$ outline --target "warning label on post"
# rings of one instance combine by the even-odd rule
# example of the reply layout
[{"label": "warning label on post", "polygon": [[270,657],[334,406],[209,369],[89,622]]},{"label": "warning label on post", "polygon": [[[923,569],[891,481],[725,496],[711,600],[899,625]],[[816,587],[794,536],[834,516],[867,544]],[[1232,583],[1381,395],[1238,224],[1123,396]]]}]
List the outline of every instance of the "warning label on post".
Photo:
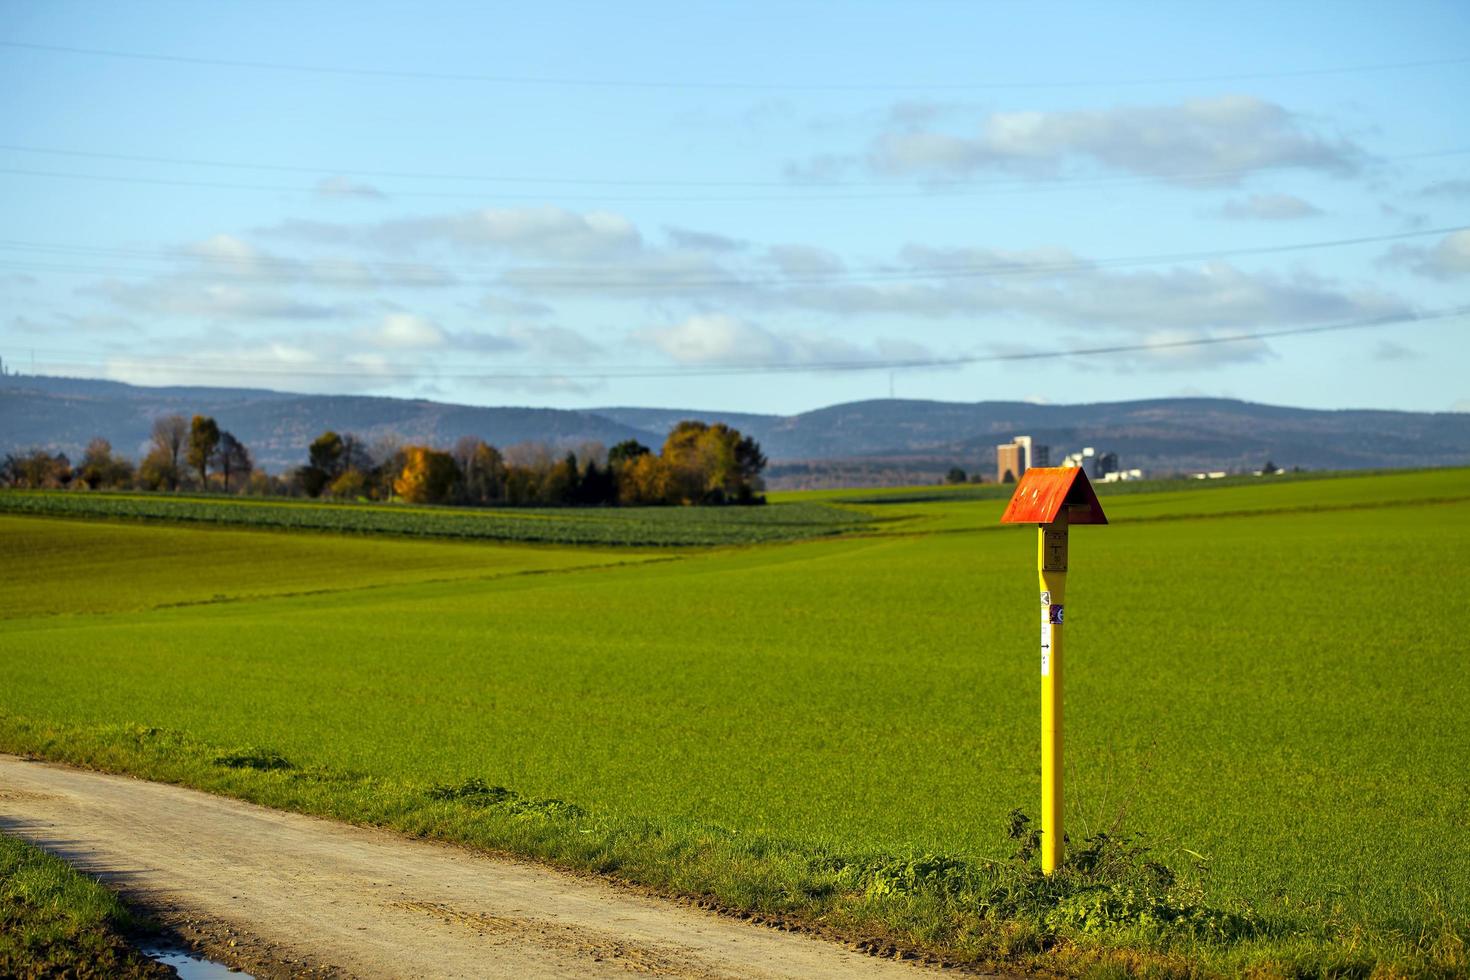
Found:
[{"label": "warning label on post", "polygon": [[1042,571],[1051,571],[1066,572],[1068,565],[1068,535],[1065,529],[1044,528],[1043,533],[1042,562]]}]

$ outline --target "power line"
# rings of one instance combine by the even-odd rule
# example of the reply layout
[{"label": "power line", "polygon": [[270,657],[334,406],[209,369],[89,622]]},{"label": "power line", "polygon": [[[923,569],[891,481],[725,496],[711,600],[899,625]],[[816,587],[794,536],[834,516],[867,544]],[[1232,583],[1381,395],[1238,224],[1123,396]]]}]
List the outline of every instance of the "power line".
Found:
[{"label": "power line", "polygon": [[[925,185],[915,189],[859,193],[837,192],[847,184],[831,185],[835,190],[809,193],[810,185],[785,185],[804,192],[783,194],[671,195],[642,196],[625,194],[557,195],[559,201],[602,204],[617,203],[809,203],[896,200],[941,199],[991,193],[1034,193],[1054,190],[1141,184],[1164,180],[1185,183],[1228,179],[1271,170],[1295,169],[1292,165],[1180,174],[1159,174],[1037,179],[1023,181]],[[335,195],[328,188],[57,171],[27,168],[0,168],[0,174],[29,177],[200,189],[282,193],[322,197]],[[490,194],[479,192],[379,190],[383,198],[411,198],[476,201],[523,202],[534,192]],[[1457,150],[1450,153],[1463,154],[1470,150]]]},{"label": "power line", "polygon": [[[17,144],[0,144],[0,150],[52,156],[178,166],[380,179],[402,179],[561,186],[662,187],[714,187],[792,189],[892,188],[908,186],[908,196],[956,196],[975,190],[1014,190],[1056,185],[1100,186],[1159,181],[1202,182],[1294,169],[1299,165],[1290,163],[1188,172],[1157,172],[1107,176],[1049,176],[1044,179],[954,180],[938,184],[903,185],[893,181],[868,181],[846,180],[826,185],[804,183],[791,180],[693,180],[681,178],[619,178],[498,175],[367,169],[363,168],[213,160],[42,147]],[[193,186],[320,194],[320,188],[182,181],[180,186]],[[137,178],[126,176],[62,173],[48,170],[20,169],[5,172],[23,175],[105,180],[115,179],[172,182],[172,178]],[[1470,147],[1375,157],[1375,162],[1395,162],[1470,154]],[[383,192],[385,196],[420,196],[423,192]],[[478,197],[469,193],[435,196]],[[771,200],[800,199],[787,194]]]},{"label": "power line", "polygon": [[[775,374],[838,373],[950,368],[986,363],[1033,361],[1152,352],[1257,341],[1291,336],[1321,334],[1404,324],[1426,323],[1470,315],[1470,305],[1413,314],[1395,314],[1331,324],[1293,327],[1173,341],[1050,350],[924,358],[652,368],[640,366],[607,367],[593,370],[580,365],[563,368],[534,365],[492,372],[438,372],[430,365],[381,371],[329,371],[245,366],[252,362],[235,361],[228,367],[214,366],[198,361],[134,358],[140,366],[165,371],[234,375],[381,380],[413,380],[428,372],[437,380],[488,381],[538,380],[623,380]],[[115,366],[116,360],[96,360],[95,355],[77,355],[84,360],[59,362],[65,366]],[[74,352],[41,351],[71,356]]]},{"label": "power line", "polygon": [[545,87],[755,91],[960,91],[1092,88],[1106,86],[1139,86],[1188,83],[1208,83],[1397,71],[1467,64],[1470,57],[1271,71],[1104,79],[1046,81],[1026,80],[924,83],[904,82],[830,82],[822,83],[632,79],[482,74],[353,66],[334,66],[241,59],[230,59],[0,40],[0,48],[171,64],[355,77],[371,77]]},{"label": "power line", "polygon": [[[517,278],[455,279],[453,284],[568,289],[641,289],[746,288],[859,284],[1001,277],[1062,275],[1102,269],[1265,256],[1439,236],[1470,230],[1470,224],[1387,234],[1262,246],[1048,262],[999,262],[984,264],[960,264],[924,269],[887,269],[879,267],[805,276],[783,276],[754,272],[749,277],[699,278],[680,277],[677,269],[650,267],[639,270],[645,278],[606,278],[607,271],[629,272],[599,267],[514,267],[508,270]],[[314,275],[310,260],[240,257],[0,240],[0,250],[61,250],[154,260],[217,262],[228,265],[278,264],[282,274],[256,275],[210,275],[214,280],[247,282],[363,285],[363,276]],[[102,265],[74,266],[30,262],[20,259],[0,259],[0,266],[34,271],[105,275],[156,276],[162,271]],[[435,271],[431,263],[363,263],[364,272],[397,272],[405,276]],[[670,277],[661,281],[650,277],[662,274]],[[339,260],[334,263],[346,267],[349,263]]]}]

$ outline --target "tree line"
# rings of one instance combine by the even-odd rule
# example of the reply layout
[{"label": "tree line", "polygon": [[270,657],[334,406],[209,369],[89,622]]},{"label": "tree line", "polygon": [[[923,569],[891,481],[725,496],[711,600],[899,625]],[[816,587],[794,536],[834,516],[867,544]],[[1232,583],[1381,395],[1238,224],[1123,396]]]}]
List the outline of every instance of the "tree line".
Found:
[{"label": "tree line", "polygon": [[352,500],[402,500],[414,503],[527,506],[695,505],[763,503],[761,474],[767,461],[755,440],[722,423],[684,421],[675,426],[657,452],[631,439],[607,449],[591,443],[561,454],[542,444],[524,443],[502,450],[476,437],[464,437],[448,450],[384,439],[370,446],[354,434],[325,431],[308,446],[304,465],[274,476],[255,466],[248,448],[209,416],[168,416],[155,420],[146,453],[136,466],[100,438],[92,440],[79,464],[42,450],[7,456],[0,466],[0,483],[16,487],[212,491]]},{"label": "tree line", "polygon": [[476,437],[464,437],[448,450],[422,445],[381,445],[372,450],[352,434],[324,433],[309,446],[308,463],[293,474],[305,495],[345,499],[400,499],[415,503],[450,503],[472,505],[544,506],[749,504],[763,502],[761,475],[767,461],[756,441],[725,424],[684,421],[675,426],[658,452],[632,439],[605,450],[594,444],[560,454],[541,444],[519,444],[504,451]]},{"label": "tree line", "polygon": [[115,451],[107,439],[95,438],[89,443],[81,460],[74,466],[64,453],[53,454],[39,449],[28,453],[7,455],[0,465],[0,484],[32,488],[127,489],[153,490],[220,489],[230,493],[242,489],[255,469],[250,452],[231,432],[221,430],[213,417],[197,415],[190,420],[178,415],[170,415],[154,420],[147,452],[137,465]]}]

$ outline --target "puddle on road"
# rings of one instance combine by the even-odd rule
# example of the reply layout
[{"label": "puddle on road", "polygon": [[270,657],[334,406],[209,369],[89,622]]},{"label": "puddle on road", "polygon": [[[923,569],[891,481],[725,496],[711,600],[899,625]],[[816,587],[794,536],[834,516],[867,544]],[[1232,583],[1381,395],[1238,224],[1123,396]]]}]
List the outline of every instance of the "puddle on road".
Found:
[{"label": "puddle on road", "polygon": [[225,965],[176,948],[145,948],[140,951],[146,956],[160,963],[174,968],[182,980],[253,980],[252,975],[231,968]]}]

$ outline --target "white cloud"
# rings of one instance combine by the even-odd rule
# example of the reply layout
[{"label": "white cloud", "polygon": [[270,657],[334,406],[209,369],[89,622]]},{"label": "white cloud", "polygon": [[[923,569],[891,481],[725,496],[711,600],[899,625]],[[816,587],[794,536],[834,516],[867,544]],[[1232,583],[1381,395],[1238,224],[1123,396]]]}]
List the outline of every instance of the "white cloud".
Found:
[{"label": "white cloud", "polygon": [[754,323],[726,314],[697,314],[675,324],[646,328],[632,333],[633,341],[656,348],[679,364],[695,366],[825,366],[858,367],[875,362],[930,359],[933,355],[927,348],[911,341],[883,338],[868,344],[861,344],[815,331],[776,332]]},{"label": "white cloud", "polygon": [[424,317],[408,313],[390,313],[385,315],[377,325],[359,334],[362,340],[374,347],[388,350],[427,349],[443,347],[448,339],[446,333],[436,324]]},{"label": "white cloud", "polygon": [[675,249],[647,251],[616,261],[608,261],[593,269],[539,266],[518,266],[506,270],[501,276],[503,283],[529,295],[588,294],[600,297],[635,298],[653,297],[662,299],[682,295],[708,295],[720,292],[717,284],[741,277],[706,252]]},{"label": "white cloud", "polygon": [[245,344],[229,342],[212,344],[213,337],[204,337],[188,344],[189,356],[185,361],[165,354],[157,355],[139,353],[115,356],[108,359],[101,374],[108,379],[147,385],[244,385],[288,390],[315,391],[325,386],[337,389],[368,390],[377,383],[373,380],[347,377],[329,382],[327,373],[336,367],[335,361],[305,346],[288,341],[274,340]]},{"label": "white cloud", "polygon": [[536,357],[581,362],[588,360],[602,351],[600,346],[578,332],[561,327],[522,323],[515,323],[506,328],[502,335],[507,343],[512,344]]},{"label": "white cloud", "polygon": [[1470,179],[1448,179],[1433,183],[1425,187],[1419,192],[1420,196],[1461,198],[1470,196]]},{"label": "white cloud", "polygon": [[95,296],[122,310],[138,314],[226,318],[320,320],[351,313],[351,305],[298,295],[304,290],[378,291],[390,288],[441,288],[454,284],[454,278],[442,268],[425,262],[366,263],[351,259],[322,257],[296,258],[271,253],[236,235],[220,234],[172,250],[178,264],[173,269],[147,279],[128,281],[112,278],[79,288],[77,294]]},{"label": "white cloud", "polygon": [[749,247],[749,243],[743,240],[709,232],[693,230],[674,226],[666,226],[664,231],[675,248],[725,253],[741,251]]},{"label": "white cloud", "polygon": [[1239,220],[1265,220],[1269,221],[1302,219],[1323,214],[1319,208],[1296,196],[1284,194],[1255,194],[1246,198],[1227,201],[1222,207],[1220,212],[1223,217]]},{"label": "white cloud", "polygon": [[475,306],[478,310],[496,315],[523,317],[543,317],[551,315],[554,311],[552,307],[546,304],[530,300],[507,297],[489,293],[481,297]]},{"label": "white cloud", "polygon": [[428,262],[366,263],[352,258],[328,257],[291,258],[268,252],[237,236],[218,234],[207,239],[184,246],[180,252],[195,264],[197,274],[216,276],[222,279],[246,279],[329,287],[374,288],[389,286],[435,287],[453,284],[455,280],[447,271]]},{"label": "white cloud", "polygon": [[502,332],[469,329],[448,333],[446,349],[456,351],[475,353],[508,352],[518,352],[524,350],[525,346],[522,342]]},{"label": "white cloud", "polygon": [[[356,393],[382,390],[386,384],[413,391],[435,384],[446,370],[479,372],[484,378],[464,378],[464,382],[491,390],[537,393],[590,392],[594,383],[545,374],[541,369],[527,369],[523,377],[514,361],[498,359],[493,363],[453,360],[454,355],[497,353],[524,354],[546,339],[523,336],[514,330],[501,334],[448,331],[418,314],[394,313],[365,329],[260,338],[241,338],[219,331],[205,331],[193,337],[176,339],[168,350],[139,352],[130,344],[127,353],[108,357],[102,376],[138,384],[239,384],[291,391]],[[176,355],[178,349],[188,349],[187,358]]]},{"label": "white cloud", "polygon": [[1414,359],[1421,356],[1418,352],[1392,341],[1384,340],[1378,343],[1371,356],[1374,361],[1396,361]]},{"label": "white cloud", "polygon": [[1176,328],[1250,328],[1375,317],[1408,311],[1408,303],[1379,290],[1350,288],[1307,273],[1250,272],[1222,261],[1157,270],[1118,272],[1097,267],[1064,249],[1009,252],[994,250],[943,250],[912,246],[902,252],[910,267],[962,273],[929,281],[801,285],[771,291],[760,299],[766,307],[814,310],[848,316],[889,315],[934,318],[1007,315],[1031,324],[1115,328],[1137,333]]},{"label": "white cloud", "polygon": [[783,169],[784,175],[787,179],[797,183],[817,184],[834,182],[846,176],[860,162],[857,156],[851,154],[821,153],[801,161],[788,162]]},{"label": "white cloud", "polygon": [[357,245],[395,251],[440,247],[465,252],[497,252],[527,258],[573,261],[603,259],[635,253],[644,246],[640,232],[627,217],[608,211],[575,212],[552,206],[513,208],[491,208],[422,217],[397,219],[365,224],[352,224],[295,220],[261,230],[261,234],[320,243]]},{"label": "white cloud", "polygon": [[847,268],[841,257],[827,249],[806,245],[785,244],[770,247],[767,252],[769,259],[783,275],[794,277],[828,276],[841,273]]},{"label": "white cloud", "polygon": [[79,335],[98,337],[115,334],[134,336],[141,332],[141,326],[135,321],[124,317],[101,314],[87,314],[79,315],[53,311],[45,320],[23,315],[13,316],[9,323],[10,329],[20,333],[54,336],[61,335],[72,337]]},{"label": "white cloud", "polygon": [[942,248],[910,243],[900,250],[900,259],[909,269],[936,272],[982,272],[988,274],[1078,274],[1090,271],[1094,263],[1069,249],[1058,246],[1048,246],[1026,249],[1003,249],[979,247],[952,247]]},{"label": "white cloud", "polygon": [[1257,339],[1211,343],[1199,342],[1230,336],[1229,332],[1182,329],[1150,331],[1140,339],[1141,343],[1150,345],[1153,349],[1111,356],[1107,361],[1114,370],[1128,370],[1139,368],[1161,371],[1193,370],[1220,366],[1225,364],[1258,362],[1273,356],[1266,341]]},{"label": "white cloud", "polygon": [[274,289],[182,278],[163,278],[147,282],[128,283],[113,279],[77,290],[84,295],[94,295],[120,308],[139,314],[216,317],[317,320],[335,317],[345,311],[339,306],[294,298]]},{"label": "white cloud", "polygon": [[[508,353],[564,361],[584,362],[602,351],[599,346],[576,331],[552,325],[516,322],[498,330],[484,329],[447,330],[424,315],[401,311],[386,313],[372,326],[357,331],[352,336],[369,350],[355,352],[358,357],[382,357],[405,351],[437,352],[443,354],[454,352],[473,354]],[[514,367],[508,361],[498,367]]]},{"label": "white cloud", "polygon": [[190,256],[208,260],[229,262],[254,269],[277,264],[282,261],[268,256],[252,244],[234,235],[221,233],[183,247],[183,252]]},{"label": "white cloud", "polygon": [[679,363],[701,365],[763,364],[784,360],[790,349],[771,332],[727,314],[695,315],[675,325],[647,328],[635,333],[635,338],[650,343]]},{"label": "white cloud", "polygon": [[330,199],[380,200],[385,197],[382,191],[372,185],[356,181],[344,175],[335,175],[320,179],[314,187],[316,197]]},{"label": "white cloud", "polygon": [[976,132],[947,132],[928,128],[928,119],[909,110],[907,123],[880,133],[867,154],[870,168],[882,174],[962,178],[984,171],[1008,172],[1034,177],[1058,176],[1069,164],[1085,163],[1115,171],[1187,181],[1233,183],[1242,172],[1265,168],[1298,167],[1339,174],[1355,172],[1364,154],[1348,140],[1317,135],[1301,118],[1278,105],[1251,96],[1231,95],[1167,105],[1123,107],[1099,110],[997,112],[984,117]]},{"label": "white cloud", "polygon": [[[623,217],[598,219],[550,208],[475,212],[363,224],[337,223],[312,226],[330,232],[314,241],[372,250],[412,241],[451,249],[455,241],[500,242],[507,253],[474,277],[497,278],[501,288],[489,294],[469,294],[433,311],[456,319],[434,319],[388,293],[350,306],[317,300],[325,283],[384,287],[387,276],[453,281],[433,262],[283,257],[238,236],[218,235],[186,247],[178,273],[140,284],[105,283],[90,290],[122,308],[111,312],[267,319],[307,319],[372,314],[319,335],[314,345],[334,357],[420,351],[439,364],[454,354],[496,355],[496,370],[519,361],[564,364],[589,362],[603,350],[587,335],[545,319],[554,313],[620,304],[655,324],[628,336],[683,365],[864,365],[887,359],[930,359],[923,346],[890,340],[854,341],[849,333],[794,328],[793,314],[821,313],[843,318],[889,318],[889,334],[914,334],[918,320],[948,319],[966,328],[953,338],[962,350],[994,350],[994,341],[1023,339],[1049,349],[1210,337],[1287,326],[1329,323],[1404,313],[1410,306],[1395,295],[1302,272],[1255,271],[1224,261],[1138,268],[1097,261],[1060,246],[1019,249],[909,245],[872,268],[852,266],[836,251],[798,242],[758,247],[667,228],[670,244],[646,245],[640,231]],[[1118,358],[1120,363],[1165,367],[1264,357],[1266,345],[1229,344]],[[547,257],[606,247],[614,250],[596,261],[549,263]],[[1282,203],[1258,194],[1246,203],[1268,212]],[[280,283],[312,288],[308,299],[287,294]],[[247,285],[228,280],[248,275],[261,279]]]},{"label": "white cloud", "polygon": [[1448,234],[1431,247],[1403,245],[1395,245],[1381,260],[1382,264],[1406,267],[1410,271],[1418,275],[1442,281],[1449,281],[1470,277],[1470,231],[1459,231]]},{"label": "white cloud", "polygon": [[483,392],[487,398],[505,397],[507,393],[514,393],[547,396],[584,396],[606,388],[606,381],[602,379],[541,374],[521,377],[506,375],[469,382],[472,386]]},{"label": "white cloud", "polygon": [[1344,291],[1306,273],[1285,278],[1271,273],[1248,273],[1226,262],[1213,262],[1161,271],[1087,275],[1070,288],[1024,287],[1005,290],[1004,296],[1014,308],[1084,324],[1105,324],[1143,330],[1165,327],[1256,327],[1276,324],[1342,320],[1404,311],[1405,305],[1393,298],[1377,292]]}]

